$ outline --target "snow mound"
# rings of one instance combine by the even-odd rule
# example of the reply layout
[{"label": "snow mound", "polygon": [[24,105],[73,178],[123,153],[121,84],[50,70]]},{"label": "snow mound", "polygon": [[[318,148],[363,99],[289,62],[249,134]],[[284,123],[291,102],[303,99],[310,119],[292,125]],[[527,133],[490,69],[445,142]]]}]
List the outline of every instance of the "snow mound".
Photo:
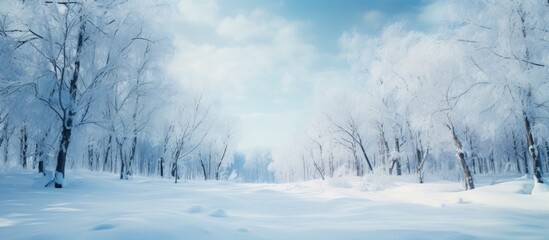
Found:
[{"label": "snow mound", "polygon": [[330,186],[338,188],[344,188],[349,189],[353,187],[352,183],[347,179],[345,178],[331,178],[333,179],[329,179],[328,182]]},{"label": "snow mound", "polygon": [[376,174],[372,175],[367,175],[360,179],[360,190],[366,192],[374,192],[381,191],[401,186],[404,182],[408,183],[416,181],[412,176],[399,176],[391,175]]},{"label": "snow mound", "polygon": [[3,218],[0,218],[0,227],[8,227],[15,224],[17,223],[15,221]]},{"label": "snow mound", "polygon": [[223,218],[227,217],[226,211],[222,209],[217,209],[211,213],[210,216],[219,218]]},{"label": "snow mound", "polygon": [[50,208],[45,208],[41,210],[43,211],[47,211],[62,212],[66,212],[81,211],[80,209],[65,207],[48,207]]},{"label": "snow mound", "polygon": [[511,181],[495,181],[490,185],[486,186],[482,186],[480,187],[493,192],[513,194],[519,194],[530,195],[534,186],[532,181],[526,178],[517,178]]},{"label": "snow mound", "polygon": [[95,227],[91,229],[95,231],[107,230],[112,229],[116,227],[116,225],[112,224],[101,224],[96,226]]},{"label": "snow mound", "polygon": [[531,193],[533,195],[548,195],[549,197],[549,185],[545,183],[537,183],[537,181],[534,185],[534,186]]},{"label": "snow mound", "polygon": [[195,205],[187,209],[187,213],[191,213],[192,214],[204,212],[205,208],[199,205]]},{"label": "snow mound", "polygon": [[[68,172],[67,176],[72,176],[70,186],[64,189],[46,188],[42,185],[35,185],[36,180],[42,181],[43,177],[29,173],[0,173],[0,239],[54,239],[58,240],[81,239],[221,239],[266,239],[306,240],[314,239],[372,239],[547,239],[547,226],[546,221],[549,211],[549,190],[547,185],[536,184],[530,179],[513,176],[496,177],[492,176],[477,176],[477,188],[466,192],[460,182],[432,181],[422,184],[415,183],[414,177],[401,176],[379,177],[375,176],[357,177],[346,177],[341,180],[314,181],[283,184],[254,184],[194,181],[176,184],[160,179],[136,176],[132,181],[121,181],[116,174],[98,174],[87,172]],[[363,191],[363,185],[375,187],[376,191]],[[524,194],[526,189],[533,194]],[[51,226],[63,226],[62,231],[57,227]]]}]

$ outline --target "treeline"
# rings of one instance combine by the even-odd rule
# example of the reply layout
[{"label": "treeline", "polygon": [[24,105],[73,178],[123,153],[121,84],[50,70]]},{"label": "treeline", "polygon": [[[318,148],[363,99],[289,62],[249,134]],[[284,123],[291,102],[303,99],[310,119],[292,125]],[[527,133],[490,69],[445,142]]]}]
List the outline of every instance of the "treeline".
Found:
[{"label": "treeline", "polygon": [[165,70],[173,50],[169,33],[163,32],[162,21],[169,13],[170,4],[111,0],[98,1],[13,1],[0,3],[0,160],[4,168],[35,168],[40,172],[56,169],[51,186],[63,187],[66,168],[75,168],[118,173],[121,179],[129,179],[133,174],[154,175],[174,179],[227,179],[253,182],[300,181],[349,175],[362,176],[369,174],[413,174],[423,183],[426,175],[461,176],[467,189],[473,189],[475,174],[519,173],[532,175],[536,182],[543,182],[542,174],[549,171],[549,3],[541,0],[501,1],[449,1],[438,4],[438,26],[414,32],[404,21],[386,27],[378,37],[352,32],[345,33],[340,40],[351,70],[348,82],[330,84],[318,90],[317,112],[306,133],[289,148],[272,156],[267,150],[245,155],[234,153],[235,129],[231,120],[218,112],[216,101],[203,90],[197,90],[178,81]]},{"label": "treeline", "polygon": [[354,32],[345,33],[341,40],[353,72],[347,85],[334,84],[320,91],[317,103],[320,107],[314,120],[294,148],[275,157],[273,166],[280,181],[297,181],[346,175],[385,174],[416,174],[420,183],[424,181],[424,174],[451,175],[459,174],[467,189],[474,189],[474,174],[522,173],[532,175],[536,182],[542,182],[542,173],[549,172],[549,135],[547,130],[549,117],[549,2],[540,0],[528,0],[506,1],[449,1],[438,4],[439,26],[421,31],[410,30],[406,23],[398,22],[386,27],[380,36],[373,37]]}]

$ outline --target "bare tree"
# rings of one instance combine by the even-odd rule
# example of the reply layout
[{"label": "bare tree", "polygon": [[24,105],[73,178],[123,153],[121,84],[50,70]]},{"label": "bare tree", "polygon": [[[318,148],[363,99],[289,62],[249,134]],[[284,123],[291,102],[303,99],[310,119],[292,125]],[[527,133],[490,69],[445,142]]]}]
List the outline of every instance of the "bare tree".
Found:
[{"label": "bare tree", "polygon": [[353,118],[350,114],[345,123],[345,125],[341,125],[337,123],[330,118],[330,120],[335,127],[341,132],[351,138],[358,146],[361,151],[363,157],[367,164],[368,168],[370,172],[373,172],[373,168],[365,148],[365,142],[364,142],[360,132],[359,131],[358,126],[354,118]]},{"label": "bare tree", "polygon": [[347,149],[350,153],[352,157],[352,163],[354,167],[353,167],[356,172],[356,176],[364,176],[364,167],[362,162],[357,152],[357,145],[355,141],[351,138],[350,139],[347,135],[343,135],[340,139],[336,139],[337,143],[338,143]]},{"label": "bare tree", "polygon": [[173,138],[174,141],[172,155],[172,163],[171,174],[175,178],[175,184],[180,177],[179,168],[179,161],[195,151],[202,143],[207,135],[209,130],[206,122],[209,112],[209,107],[205,105],[202,95],[199,95],[194,98],[191,106],[184,107],[181,113],[181,115],[175,127]]},{"label": "bare tree", "polygon": [[228,126],[227,132],[222,141],[222,150],[223,148],[221,155],[217,161],[215,171],[215,179],[218,180],[220,179],[220,175],[222,168],[221,168],[224,161],[226,159],[227,151],[231,142],[232,137],[233,133],[231,128],[229,127]]},{"label": "bare tree", "polygon": [[161,177],[164,177],[164,171],[166,162],[165,157],[169,146],[170,140],[174,132],[174,125],[169,125],[167,129],[164,133],[162,139],[162,151],[160,155],[159,164],[159,173]]}]

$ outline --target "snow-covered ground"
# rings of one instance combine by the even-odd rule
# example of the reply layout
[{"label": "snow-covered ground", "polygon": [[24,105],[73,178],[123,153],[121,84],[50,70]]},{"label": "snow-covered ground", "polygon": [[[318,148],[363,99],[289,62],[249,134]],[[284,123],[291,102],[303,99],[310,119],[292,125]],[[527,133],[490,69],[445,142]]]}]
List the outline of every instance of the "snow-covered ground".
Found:
[{"label": "snow-covered ground", "polygon": [[46,179],[36,174],[28,173],[0,173],[0,239],[356,239],[549,239],[549,191],[547,185],[534,185],[532,180],[516,176],[483,178],[477,177],[477,189],[465,192],[459,183],[441,181],[420,185],[413,182],[413,178],[380,177],[354,178],[286,184],[247,184],[227,182],[184,181],[176,184],[166,179],[137,177],[129,181],[119,181],[115,175],[84,172],[68,172],[68,181],[65,189],[43,188]]}]

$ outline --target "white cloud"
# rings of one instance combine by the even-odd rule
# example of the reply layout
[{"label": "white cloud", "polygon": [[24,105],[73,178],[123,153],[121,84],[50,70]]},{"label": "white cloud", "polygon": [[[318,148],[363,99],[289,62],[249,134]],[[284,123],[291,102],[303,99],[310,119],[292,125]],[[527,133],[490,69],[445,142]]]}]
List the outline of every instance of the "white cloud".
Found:
[{"label": "white cloud", "polygon": [[201,24],[214,25],[218,21],[218,17],[219,7],[215,0],[182,0],[179,4],[179,9],[181,13],[181,17],[186,21],[192,23]]},{"label": "white cloud", "polygon": [[[199,89],[208,89],[216,94],[225,109],[238,117],[242,122],[240,148],[251,148],[255,146],[271,146],[280,145],[285,141],[290,141],[295,131],[299,131],[303,124],[305,99],[313,94],[315,81],[326,78],[318,68],[317,63],[324,60],[313,45],[306,41],[303,35],[307,26],[302,22],[290,20],[262,9],[241,10],[233,14],[226,14],[221,6],[211,0],[206,3],[187,2],[187,11],[194,9],[192,14],[182,12],[181,19],[175,21],[182,21],[184,26],[173,24],[178,29],[175,41],[177,51],[169,68],[174,77],[181,80],[183,85],[199,85]],[[202,23],[194,27],[187,23]],[[260,112],[263,114],[248,114],[253,112]],[[282,112],[284,108],[292,113]],[[206,12],[204,17],[200,11]]]},{"label": "white cloud", "polygon": [[280,17],[270,15],[261,9],[245,13],[241,13],[235,16],[220,17],[218,22],[213,25],[203,27],[215,30],[201,41],[193,41],[182,31],[175,41],[178,51],[171,68],[173,74],[187,81],[193,81],[223,89],[226,96],[237,94],[241,95],[253,89],[270,87],[281,90],[294,88],[299,79],[304,79],[303,75],[309,74],[310,66],[317,57],[316,48],[302,40],[300,34],[301,23],[289,21]]},{"label": "white cloud", "polygon": [[378,29],[382,27],[384,23],[385,19],[385,14],[382,12],[377,10],[373,10],[367,12],[363,14],[362,19],[365,25],[370,29]]},{"label": "white cloud", "polygon": [[436,1],[426,6],[421,10],[421,12],[418,17],[419,21],[425,23],[434,24],[443,21],[446,16],[445,17],[447,10],[448,6],[444,3],[440,1]]},{"label": "white cloud", "polygon": [[[475,0],[470,3],[466,4],[459,4],[459,1],[437,0],[423,7],[417,17],[418,22],[424,24],[428,26],[435,27],[441,24],[450,22],[455,21],[459,19],[463,19],[464,15],[469,14],[468,7],[463,7],[470,4],[474,5]],[[476,6],[469,6],[474,9]]]},{"label": "white cloud", "polygon": [[216,31],[219,35],[229,37],[237,41],[245,41],[260,38],[270,38],[279,29],[288,23],[284,19],[270,16],[262,9],[257,9],[246,15],[242,14],[232,17],[230,16],[223,18],[217,26]]}]

